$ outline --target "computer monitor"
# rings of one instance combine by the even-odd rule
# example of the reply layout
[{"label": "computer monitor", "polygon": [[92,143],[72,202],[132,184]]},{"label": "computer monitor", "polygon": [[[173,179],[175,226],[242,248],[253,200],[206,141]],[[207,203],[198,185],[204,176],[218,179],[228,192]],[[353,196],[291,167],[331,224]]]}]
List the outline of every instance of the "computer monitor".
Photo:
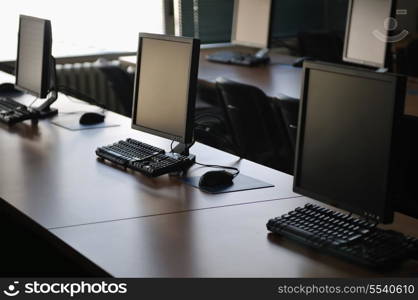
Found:
[{"label": "computer monitor", "polygon": [[46,98],[51,91],[51,96],[43,104],[37,108],[42,116],[52,115],[57,113],[57,109],[51,109],[50,106],[56,99],[55,80],[55,62],[51,54],[52,48],[52,38],[51,21],[30,16],[20,15],[19,22],[18,45],[16,67],[16,80],[15,84],[16,88],[39,98]]},{"label": "computer monitor", "polygon": [[272,0],[235,0],[234,5],[233,24],[231,40],[232,43],[238,45],[242,45],[256,48],[265,49],[269,48],[270,42],[270,30],[271,12]]},{"label": "computer monitor", "polygon": [[393,217],[392,201],[395,193],[395,174],[397,155],[399,126],[403,111],[406,81],[405,77],[387,73],[378,73],[362,69],[325,63],[311,63],[305,63],[304,72],[304,80],[300,108],[295,163],[294,191],[301,194],[383,223],[391,222]]},{"label": "computer monitor", "polygon": [[395,15],[396,7],[395,0],[350,0],[349,5],[347,19],[346,31],[343,55],[343,60],[349,62],[371,67],[382,68],[387,68],[389,64],[389,50],[388,39],[391,29],[391,23]]},{"label": "computer monitor", "polygon": [[137,57],[137,67],[134,92],[134,100],[132,120],[132,128],[176,141],[180,143],[174,150],[179,153],[187,152],[188,147],[193,141],[194,114],[200,46],[199,39],[163,35],[140,33]]}]

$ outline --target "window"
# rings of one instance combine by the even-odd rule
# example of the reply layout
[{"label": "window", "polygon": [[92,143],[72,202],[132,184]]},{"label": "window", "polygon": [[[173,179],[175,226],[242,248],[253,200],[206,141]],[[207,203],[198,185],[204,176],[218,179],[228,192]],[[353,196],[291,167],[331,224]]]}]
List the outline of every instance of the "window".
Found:
[{"label": "window", "polygon": [[53,54],[56,56],[87,53],[98,50],[121,51],[136,51],[139,32],[164,33],[164,10],[163,0],[120,0],[116,1],[94,0],[44,0],[40,1],[28,0],[13,0],[4,4],[0,12],[0,38],[2,42],[2,48],[0,52],[0,60],[14,60],[16,56],[18,21],[19,14],[25,14],[51,20],[53,37]]},{"label": "window", "polygon": [[[299,32],[306,31],[344,31],[348,0],[272,0],[272,39],[284,39],[296,36]],[[234,0],[174,0],[175,6],[175,10],[178,15],[176,22],[177,32],[185,36],[192,36],[199,37],[203,43],[214,43],[229,42],[231,39],[231,31],[232,25]]]},{"label": "window", "polygon": [[178,34],[185,36],[192,36],[201,38],[201,43],[215,43],[230,42],[231,36],[233,10],[234,0],[175,0],[175,9],[178,14],[176,25]]}]

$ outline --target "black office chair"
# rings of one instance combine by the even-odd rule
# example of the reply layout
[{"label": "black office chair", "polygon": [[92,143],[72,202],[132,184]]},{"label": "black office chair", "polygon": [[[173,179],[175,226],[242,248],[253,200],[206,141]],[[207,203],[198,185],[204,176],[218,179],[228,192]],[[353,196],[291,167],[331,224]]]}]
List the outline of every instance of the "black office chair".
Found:
[{"label": "black office chair", "polygon": [[256,87],[227,80],[223,78],[217,78],[216,85],[219,90],[229,125],[233,133],[233,139],[238,151],[239,156],[276,169],[287,172],[291,153],[290,143],[281,115],[275,114],[271,104],[271,98],[267,97],[261,90]]},{"label": "black office chair", "polygon": [[121,110],[118,112],[124,115],[130,117],[132,113],[133,98],[134,80],[134,73],[130,73],[119,65],[118,63],[112,62],[105,62],[98,65],[98,69],[104,74],[108,84],[114,92],[117,100],[119,102]]},{"label": "black office chair", "polygon": [[215,83],[199,79],[197,86],[197,92],[195,110],[195,139],[199,142],[236,155],[236,150],[232,141],[232,136],[231,131],[228,125],[225,113],[222,107],[222,103],[219,96]]},{"label": "black office chair", "polygon": [[274,129],[275,130],[275,134],[280,136],[279,152],[278,156],[280,159],[280,171],[290,174],[293,174],[295,149],[297,128],[298,114],[299,100],[283,95],[279,95],[280,96],[271,99],[271,105],[274,112],[274,118],[276,125]]},{"label": "black office chair", "polygon": [[296,147],[297,127],[298,123],[299,105],[299,99],[293,98],[283,94],[276,95],[278,101],[276,101],[274,106],[277,114],[281,113],[286,128],[288,133],[290,142],[291,142],[292,149],[294,152]]}]

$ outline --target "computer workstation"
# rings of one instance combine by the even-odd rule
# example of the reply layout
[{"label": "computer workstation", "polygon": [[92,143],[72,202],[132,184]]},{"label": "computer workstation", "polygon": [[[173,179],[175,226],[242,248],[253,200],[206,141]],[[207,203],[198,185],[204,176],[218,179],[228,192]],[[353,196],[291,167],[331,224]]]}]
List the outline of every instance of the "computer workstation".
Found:
[{"label": "computer workstation", "polygon": [[392,0],[381,1],[377,0],[368,1],[350,0],[347,15],[347,22],[345,39],[344,44],[343,61],[364,66],[370,68],[378,68],[378,72],[384,72],[390,69],[392,64],[391,53],[391,42],[394,42],[393,38],[401,38],[399,37],[394,37],[390,35],[394,28],[392,28],[392,22],[396,22],[396,1]]},{"label": "computer workstation", "polygon": [[160,35],[140,34],[138,50],[138,65],[135,82],[135,91],[132,121],[132,128],[147,132],[171,139],[180,143],[171,152],[167,153],[162,149],[131,139],[107,146],[98,148],[95,153],[100,157],[126,168],[138,171],[153,177],[177,171],[186,170],[195,162],[195,156],[189,154],[189,149],[193,142],[193,122],[199,52],[199,40],[179,37],[169,37]]},{"label": "computer workstation", "polygon": [[257,2],[249,0],[235,0],[234,4],[233,25],[231,39],[232,45],[239,45],[259,49],[255,54],[226,50],[213,53],[206,57],[209,61],[229,64],[249,66],[254,66],[267,63],[271,60],[268,55],[270,42],[272,0],[262,0]]},{"label": "computer workstation", "polygon": [[[384,72],[388,70],[392,70],[392,63],[393,65],[391,44],[398,39],[403,39],[405,32],[396,35],[395,29],[397,28],[396,13],[397,1],[391,0],[380,1],[378,0],[367,1],[349,0],[346,15],[345,32],[342,51],[339,55],[342,63],[349,65],[360,65],[368,69],[376,68],[380,72]],[[316,57],[301,57],[294,62],[293,66],[298,67],[302,67],[304,61],[321,60],[327,61]]]},{"label": "computer workstation", "polygon": [[[182,115],[183,117],[175,118],[167,121],[174,121],[178,122],[181,121],[182,125],[178,127],[171,124],[169,125],[163,124],[163,127],[160,127],[161,124],[155,124],[154,121],[161,121],[162,119],[158,118],[154,118],[148,119],[146,118],[153,115],[156,111],[160,114],[162,108],[163,112],[167,106],[167,99],[157,97],[158,95],[153,94],[157,92],[155,87],[150,91],[146,89],[154,85],[145,83],[143,80],[140,80],[144,74],[150,74],[149,69],[154,70],[158,64],[151,58],[154,56],[147,56],[151,53],[154,53],[156,48],[151,47],[153,43],[159,44],[158,49],[160,51],[168,51],[169,49],[173,50],[172,48],[176,42],[176,41],[181,44],[183,43],[176,39],[178,38],[169,38],[161,36],[159,38],[151,35],[144,35],[141,43],[140,41],[140,49],[138,57],[138,63],[141,67],[141,71],[137,75],[136,90],[135,97],[136,101],[135,103],[136,107],[134,111],[134,116],[132,119],[132,126],[135,130],[137,128],[143,131],[151,133],[157,136],[167,137],[171,139],[176,140],[181,142],[181,147],[175,148],[175,152],[170,154],[177,158],[183,155],[184,156],[188,154],[187,151],[191,141],[192,141],[190,133],[187,129],[189,123],[187,117],[189,112],[188,108],[190,108],[190,99],[194,99],[192,98],[183,97],[187,94],[189,97],[194,93],[190,91],[190,82],[197,80],[192,75],[194,74],[192,70],[193,58],[196,55],[190,54],[197,50],[192,46],[195,42],[189,40],[186,44],[190,47],[180,56],[186,59],[182,62],[187,62],[188,72],[181,72],[190,80],[184,80],[183,84],[179,84],[178,87],[184,88],[179,92],[184,96],[178,98],[185,100],[183,103],[181,113],[177,116]],[[115,152],[111,149],[107,152],[114,156],[102,157],[106,159],[112,160],[118,164],[122,164],[117,159],[123,158],[127,162],[129,166],[137,164],[139,165],[138,169],[139,169],[141,173],[150,174],[149,170],[153,170],[154,163],[157,163],[157,167],[159,163],[166,159],[160,160],[158,156],[162,154],[166,155],[170,153],[166,153],[162,148],[157,148],[149,144],[145,144],[136,140],[136,141],[132,139],[120,142],[115,145],[109,147],[115,146]],[[315,79],[314,74],[310,73],[309,78],[307,75],[306,85],[304,89],[306,93],[306,99],[308,99],[308,96],[311,96],[308,91],[316,90],[320,93],[327,91],[329,87],[327,83],[327,88],[318,89],[318,81],[323,83],[328,81],[316,80]],[[371,207],[368,207],[366,217],[370,218],[374,218],[377,220],[390,221],[390,217],[387,215],[390,214],[390,210],[388,210],[384,207],[376,213],[374,212],[375,206]],[[348,217],[338,215],[348,221],[343,224],[352,223],[344,226],[350,227],[354,223],[365,224],[365,228],[366,227],[362,233],[364,235],[372,233],[373,226],[363,220],[355,221],[358,219],[351,219]],[[315,210],[315,213],[323,213],[328,215],[321,219],[324,219],[333,213],[313,206],[308,206],[307,209],[311,209]],[[385,74],[387,80],[378,80],[382,78],[380,78],[376,81],[382,81],[389,82],[389,84],[392,84],[391,88],[398,85],[402,87],[402,82],[390,82],[389,78],[393,79],[390,75]],[[389,99],[396,102],[384,102],[394,105],[391,107],[385,107],[389,110],[400,104],[400,98],[396,97],[393,97]],[[156,104],[160,105],[160,110],[157,111],[154,106],[148,106],[149,110],[144,109],[151,103],[150,100],[158,99],[162,100]],[[324,119],[323,122],[327,123],[319,128],[331,128],[330,123],[335,124],[332,120],[330,115],[330,119]],[[350,72],[344,68],[343,69],[335,68],[332,73],[338,73],[346,75]],[[356,209],[353,209],[351,205],[345,205],[346,203],[339,206],[348,210],[352,210],[356,213],[360,212],[360,213],[364,212]],[[393,113],[392,119],[383,119],[382,122],[386,121],[390,122],[394,122],[397,117],[399,112],[392,111]],[[324,94],[320,96],[328,97],[329,104],[339,98],[334,96],[332,97],[328,94]],[[315,119],[314,121],[310,120],[314,123],[308,123],[309,119],[310,118],[306,118],[305,130],[313,127],[307,124],[315,124]],[[363,72],[361,76],[363,79],[373,75],[368,74],[364,71],[359,71],[359,73]],[[364,116],[364,111],[360,111],[360,108],[356,107],[358,110],[351,111],[350,116],[354,115],[356,113],[362,112]],[[391,143],[386,141],[386,142],[378,145],[386,148],[387,150]],[[392,128],[386,127],[383,124],[382,127],[385,127],[384,135],[390,133]],[[176,110],[168,110],[169,114],[170,113],[168,117],[165,117],[166,120],[172,117],[172,112],[181,112]],[[361,80],[355,83],[356,87],[364,85],[365,81]],[[311,162],[312,163],[311,159],[305,161],[302,153],[301,160],[303,164]],[[125,154],[133,149],[134,147],[136,152],[132,157],[131,153]],[[347,128],[341,127],[337,128],[340,130],[353,129],[349,125]],[[309,100],[303,100],[307,103],[315,103],[310,97]],[[401,97],[401,88],[395,95]],[[322,109],[324,107],[321,105],[316,107],[317,111]],[[322,157],[322,153],[316,153],[316,158]],[[311,169],[317,170],[319,166],[310,166]],[[172,131],[170,130],[183,129],[186,128],[185,131]],[[154,81],[152,83],[158,82],[154,77],[149,79]],[[359,234],[353,234],[355,235],[350,235],[347,239],[354,237]],[[385,165],[387,172],[391,171],[389,167]],[[177,100],[174,108],[179,108]],[[336,133],[336,136],[341,136],[341,131]],[[395,93],[386,93],[390,96],[394,96]],[[102,146],[102,150],[108,150],[110,149]],[[342,239],[344,241],[337,243],[344,244],[347,240]],[[310,88],[311,81],[309,80],[313,80],[312,86],[315,88]],[[306,131],[302,138],[307,138]],[[303,194],[306,192],[301,189],[299,192]],[[339,92],[344,92],[346,89],[340,89]],[[167,39],[171,42],[166,45],[164,41],[168,42]],[[351,124],[355,119],[353,120],[346,121]],[[354,149],[353,153],[357,153],[358,149]],[[154,173],[150,175],[158,176],[158,173]],[[331,200],[331,204],[335,204],[334,199]],[[122,148],[122,154],[117,152]],[[323,160],[319,159],[315,163],[321,162]],[[301,174],[306,174],[306,170],[304,170]],[[308,175],[312,175],[313,172],[308,172]],[[364,100],[369,100],[371,99],[365,97]],[[315,145],[315,141],[310,144],[311,145]],[[165,173],[170,171],[168,170],[163,170]],[[351,191],[353,195],[351,196],[358,196],[354,195],[354,191]],[[145,116],[140,114],[144,113],[147,112]],[[192,158],[188,160],[190,163],[193,159]],[[317,99],[322,98],[316,95]],[[170,59],[170,64],[174,60]],[[162,74],[157,72],[157,76]],[[354,175],[354,171],[349,174]],[[321,224],[326,224],[328,220]],[[174,77],[169,76],[171,80]],[[312,134],[311,138],[316,135]],[[317,197],[315,192],[314,198]],[[323,239],[318,242],[322,243]],[[161,47],[164,43],[165,47]],[[181,67],[185,67],[184,63]],[[59,227],[56,231],[60,231]],[[313,174],[317,177],[318,178],[317,174]],[[158,62],[161,58],[159,56]],[[356,127],[354,128],[357,130],[359,129]],[[355,186],[356,182],[352,184]],[[381,193],[377,196],[380,197]],[[176,55],[176,58],[180,57]],[[187,77],[188,74],[191,77]],[[400,78],[399,81],[403,81]],[[160,88],[160,85],[156,86]],[[376,92],[376,88],[373,92]],[[151,95],[153,97],[147,97]],[[168,126],[164,128],[164,125]],[[299,137],[302,137],[301,133]],[[359,170],[360,173],[363,170]],[[328,237],[330,234],[328,231]],[[186,53],[189,55],[184,55]],[[342,82],[338,81],[340,84]],[[310,105],[308,104],[308,109]],[[186,112],[184,111],[186,107]],[[389,123],[384,123],[387,125]],[[140,152],[139,150],[135,148],[139,148]],[[100,157],[99,153],[95,152],[99,155]],[[156,168],[160,170],[161,168]],[[357,192],[362,192],[361,190]],[[392,237],[390,235],[389,239]],[[390,115],[390,111],[388,114]],[[141,73],[146,72],[148,73]],[[344,102],[347,103],[348,101]],[[366,232],[364,231],[369,230]],[[314,69],[314,67],[311,68]],[[365,107],[362,108],[365,109]],[[128,158],[128,160],[125,159]],[[311,196],[311,194],[308,195]]]},{"label": "computer workstation", "polygon": [[[395,232],[375,228],[378,223],[389,223],[393,221],[394,210],[400,200],[396,177],[399,169],[400,128],[403,111],[406,83],[406,77],[390,74],[380,74],[357,68],[319,63],[304,63],[304,82],[299,119],[294,181],[294,191],[322,202],[347,210],[350,214],[335,211],[311,204],[269,221],[267,225],[269,230],[312,247],[370,267],[387,267],[409,258],[418,259],[418,239]],[[357,214],[360,218],[351,216],[351,213]]]},{"label": "computer workstation", "polygon": [[[167,174],[185,174],[190,167],[196,162],[196,157],[188,151],[194,143],[194,111],[195,105],[200,43],[198,39],[140,33],[139,38],[137,69],[136,75],[132,121],[132,128],[166,138],[178,143],[167,152],[163,149],[129,138],[110,145],[97,148],[96,153],[100,159],[107,160],[124,168],[139,172],[150,177],[155,177]],[[198,163],[203,166],[235,170],[234,174],[227,171],[210,171],[203,175],[199,182],[199,186],[213,188],[233,185],[233,179],[240,172],[237,168],[225,166],[206,165]]]},{"label": "computer workstation", "polygon": [[0,104],[1,105],[0,118],[5,123],[11,124],[29,119],[36,120],[42,118],[50,117],[58,113],[57,109],[52,109],[50,106],[57,98],[55,71],[55,61],[51,54],[52,38],[51,23],[47,20],[37,18],[28,16],[20,16],[19,24],[18,45],[16,68],[16,82],[14,86],[19,90],[32,95],[38,98],[46,98],[43,104],[36,108],[28,107],[17,102],[9,97],[2,97]]},{"label": "computer workstation", "polygon": [[[17,51],[15,84],[7,83],[2,84],[3,93],[8,93],[16,91],[16,90],[35,97],[34,102],[28,106],[18,102],[11,96],[4,96],[0,97],[0,121],[10,125],[27,120],[31,120],[36,121],[40,119],[50,118],[58,115],[58,110],[50,106],[58,99],[58,92],[61,87],[57,84],[55,59],[52,55],[52,34],[51,21],[30,16],[21,15],[19,18],[19,26]],[[104,121],[104,115],[92,112],[87,112],[75,121],[87,126],[96,124]],[[37,107],[31,106],[40,99],[45,99],[43,103]]]}]

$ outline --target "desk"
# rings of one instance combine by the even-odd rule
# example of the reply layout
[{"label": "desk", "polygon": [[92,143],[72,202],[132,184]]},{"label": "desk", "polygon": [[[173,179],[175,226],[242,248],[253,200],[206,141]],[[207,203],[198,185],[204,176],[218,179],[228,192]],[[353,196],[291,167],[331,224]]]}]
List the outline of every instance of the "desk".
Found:
[{"label": "desk", "polygon": [[[31,127],[29,122],[22,123],[10,128],[0,124],[0,179],[0,197],[7,200],[11,205],[44,227],[49,229],[90,223],[101,222],[221,206],[292,197],[298,196],[291,190],[292,177],[245,160],[239,161],[237,157],[201,144],[196,144],[190,151],[196,155],[199,162],[211,164],[232,165],[239,167],[244,175],[256,174],[257,178],[275,185],[275,187],[244,192],[230,193],[215,196],[183,184],[178,180],[165,175],[157,179],[147,178],[138,174],[111,167],[96,160],[95,148],[110,144],[122,139],[131,137],[168,150],[171,141],[130,129],[130,119],[108,111],[106,118],[113,123],[121,124],[120,127],[79,131],[71,131],[54,125],[47,121],[40,121],[38,126]],[[90,106],[71,103],[65,97],[61,97],[55,106],[62,112],[93,110]],[[208,169],[194,167],[188,173],[192,176],[199,175]],[[29,103],[34,97],[27,97],[23,102]]]},{"label": "desk", "polygon": [[[176,214],[141,218],[51,230],[54,234],[111,274],[117,277],[321,277],[374,277],[384,275],[308,249],[293,242],[268,233],[265,226],[268,219],[285,213],[309,202],[318,203],[306,198],[289,199],[186,212]],[[400,229],[411,234],[418,234],[418,221],[398,214],[393,228]],[[411,262],[404,264],[402,269],[385,274],[387,276],[407,276],[418,269],[418,262]],[[96,249],[106,249],[101,252]]]},{"label": "desk", "polygon": [[[243,173],[274,184],[272,188],[218,195],[209,195],[167,176],[153,179],[112,167],[96,160],[95,148],[128,137],[132,137],[168,149],[169,141],[130,129],[130,119],[108,111],[107,118],[122,125],[118,127],[80,131],[70,131],[52,124],[47,120],[40,121],[36,126],[27,121],[12,127],[0,125],[0,207],[17,218],[24,218],[29,225],[47,235],[53,244],[58,243],[77,261],[86,260],[112,276],[205,276],[269,277],[292,276],[332,277],[363,276],[396,276],[407,275],[418,266],[415,262],[405,264],[402,268],[391,273],[375,273],[268,235],[265,224],[269,218],[282,214],[311,200],[302,197],[292,192],[292,177],[245,160],[237,162],[237,157],[198,143],[192,149],[200,162],[236,165]],[[417,235],[418,221],[398,214],[394,227],[401,231]],[[61,95],[55,105],[62,112],[94,110],[92,106],[71,102]],[[191,176],[200,174],[205,170],[194,166],[190,172]],[[24,96],[19,100],[25,103],[31,102],[34,97]],[[8,81],[11,76],[0,76]]]},{"label": "desk", "polygon": [[[224,50],[224,48],[210,48],[208,49],[201,49],[199,67],[199,79],[201,79],[214,82],[218,77],[224,77],[239,82],[255,86],[263,90],[269,96],[274,97],[280,94],[284,94],[296,98],[300,98],[302,74],[302,69],[290,66],[294,58],[276,53],[270,53],[271,64],[254,67],[237,66],[210,62],[205,59],[206,55],[217,51]],[[414,116],[418,116],[418,79],[414,78],[410,78],[408,84],[409,91],[406,97],[405,106],[405,114]],[[136,66],[136,56],[126,56],[118,58],[123,65]]]}]

